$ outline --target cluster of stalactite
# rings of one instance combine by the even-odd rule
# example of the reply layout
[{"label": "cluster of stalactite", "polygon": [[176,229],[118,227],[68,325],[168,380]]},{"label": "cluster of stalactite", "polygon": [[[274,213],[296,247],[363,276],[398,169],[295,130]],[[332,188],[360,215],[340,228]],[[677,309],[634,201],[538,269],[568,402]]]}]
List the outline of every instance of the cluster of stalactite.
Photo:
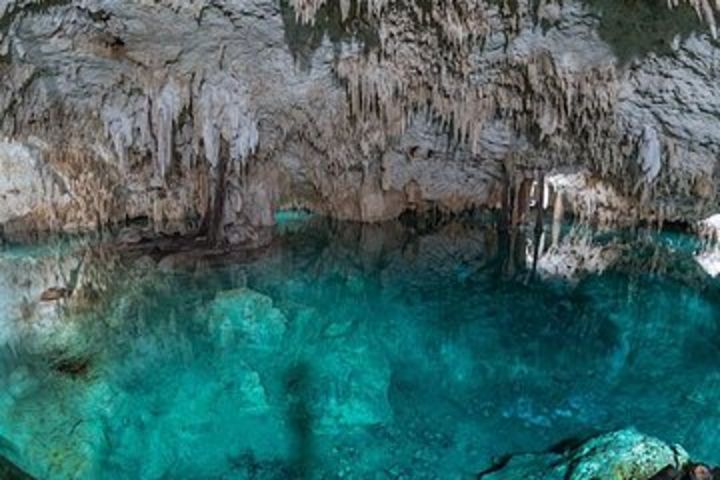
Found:
[{"label": "cluster of stalactite", "polygon": [[[218,71],[194,76],[188,80],[171,78],[155,83],[138,95],[120,97],[121,104],[108,103],[102,112],[102,118],[124,172],[133,167],[128,164],[131,151],[137,159],[146,151],[153,160],[157,183],[164,183],[173,168],[180,170],[198,169],[198,159],[204,159],[206,163],[204,170],[209,181],[206,217],[203,226],[213,242],[219,238],[227,195],[241,196],[241,180],[247,168],[247,162],[257,148],[259,137],[255,115],[247,89],[238,77],[227,71]],[[242,204],[241,200],[232,198],[229,203]]]},{"label": "cluster of stalactite", "polygon": [[[313,194],[319,203],[342,197],[360,186],[372,195],[382,188],[375,185],[381,165],[377,161],[420,111],[429,115],[440,130],[448,133],[448,144],[461,145],[478,158],[487,152],[484,136],[491,125],[498,122],[512,132],[510,141],[530,145],[530,154],[510,144],[502,192],[495,203],[510,213],[509,224],[526,218],[538,169],[548,172],[561,165],[586,166],[596,177],[614,181],[620,197],[631,194],[641,197],[713,191],[711,180],[690,177],[684,168],[677,180],[668,166],[683,163],[664,131],[656,125],[621,125],[618,130],[618,72],[611,62],[580,66],[564,61],[556,49],[523,45],[520,51],[508,52],[513,35],[531,31],[541,12],[558,11],[557,0],[442,0],[438,1],[338,0],[343,23],[364,14],[377,34],[378,44],[356,49],[358,37],[338,47],[333,69],[346,88],[348,102],[323,109],[290,108],[280,123],[278,139],[263,138],[263,155],[269,158],[274,147],[287,141],[313,172]],[[93,99],[50,100],[35,80],[43,68],[19,61],[12,63],[12,75],[4,76],[0,57],[0,75],[11,93],[0,92],[0,131],[7,135],[40,136],[50,145],[71,144],[63,135],[80,132],[75,146],[53,153],[53,166],[78,163],[79,179],[103,168],[85,168],[99,158],[115,164],[107,175],[72,184],[78,211],[95,211],[99,223],[113,216],[109,210],[145,211],[149,209],[115,205],[120,197],[104,196],[95,206],[94,191],[109,192],[121,184],[132,185],[136,178],[153,176],[152,187],[160,194],[151,199],[153,224],[164,225],[188,214],[172,211],[172,205],[189,205],[205,214],[198,230],[219,238],[227,211],[241,211],[249,160],[258,158],[259,132],[253,93],[245,83],[249,73],[238,63],[223,60],[225,47],[221,47],[218,65],[210,65],[213,57],[200,67],[137,65],[123,53],[122,41],[92,24],[110,40],[90,50],[91,57],[115,62],[112,89]],[[600,224],[630,206],[613,200],[599,210],[597,197],[563,193],[560,200],[575,214],[595,210]],[[329,0],[290,0],[300,21],[311,24]],[[169,0],[149,5],[198,15],[213,2]],[[53,2],[0,1],[0,16],[14,15],[33,3],[49,5]],[[685,0],[693,6],[714,29],[714,6],[706,0]],[[82,36],[71,31],[78,45],[84,45]],[[287,204],[307,206],[294,197]],[[73,10],[62,21],[81,15]],[[362,180],[355,174],[362,161]],[[673,8],[683,1],[672,0],[667,3]],[[98,122],[105,128],[96,136]],[[662,219],[662,210],[652,213]]]},{"label": "cluster of stalactite", "polygon": [[696,12],[698,16],[708,24],[711,30],[713,37],[717,39],[717,26],[715,14],[716,11],[720,11],[720,1],[716,0],[667,0],[668,7],[675,8],[682,3],[686,3],[692,6]]},{"label": "cluster of stalactite", "polygon": [[[202,65],[198,71],[181,73],[141,68],[129,73],[92,104],[51,99],[46,82],[37,82],[41,69],[31,63],[14,62],[8,74],[3,71],[2,57],[12,51],[14,56],[21,56],[24,48],[12,33],[18,18],[68,3],[62,1],[0,0],[0,74],[7,89],[0,93],[0,132],[20,138],[40,137],[49,145],[62,144],[64,149],[50,148],[48,161],[61,171],[76,157],[83,157],[86,167],[76,178],[98,174],[103,169],[91,167],[99,161],[109,161],[108,176],[116,172],[126,178],[141,170],[145,176],[148,164],[152,164],[153,185],[161,190],[173,179],[204,175],[208,180],[206,204],[220,209],[209,208],[207,214],[214,219],[205,223],[205,227],[220,223],[226,194],[239,195],[238,183],[247,169],[247,161],[255,153],[259,140],[256,116],[250,93],[241,75],[223,66],[222,51],[219,65]],[[94,179],[86,185],[96,190],[87,194],[89,205],[75,205],[78,212],[86,210],[96,212],[99,219],[113,218],[106,210],[112,209],[109,200],[96,197],[107,194],[116,201],[115,188],[103,179],[103,191]],[[93,37],[92,53],[106,59],[124,62],[122,41],[108,37],[108,41]],[[175,2],[170,8],[191,9],[200,13],[208,1]],[[70,176],[70,181],[77,184],[67,190],[75,193],[71,203],[86,202],[86,196],[73,189],[83,187]],[[68,18],[85,15],[82,5],[67,12]],[[50,226],[62,212],[49,212],[44,220]],[[116,162],[108,158],[109,152],[101,146],[108,143],[113,147]],[[162,224],[165,208],[159,207],[157,222]],[[92,219],[85,218],[77,222],[88,226]],[[99,122],[104,134],[97,135]],[[77,42],[82,45],[84,36],[80,35]],[[116,179],[114,186],[123,182]],[[192,169],[193,175],[185,174]]]},{"label": "cluster of stalactite", "polygon": [[[361,9],[365,9],[371,15],[378,15],[390,0],[330,0],[339,2],[343,21],[347,19],[354,13]],[[327,0],[291,0],[296,13],[296,18],[303,23],[313,24],[319,11],[327,2]]]},{"label": "cluster of stalactite", "polygon": [[[597,149],[610,148],[605,141],[612,126],[616,99],[616,74],[613,66],[591,68],[583,72],[569,71],[558,65],[551,54],[540,52],[527,57],[513,58],[506,56],[493,63],[473,64],[472,53],[490,29],[488,10],[463,10],[458,4],[431,6],[432,16],[439,28],[430,29],[421,24],[413,23],[411,15],[401,11],[385,13],[381,22],[379,51],[374,54],[349,56],[339,62],[336,73],[346,82],[351,110],[354,116],[364,121],[382,121],[389,135],[398,135],[404,132],[410,117],[416,110],[427,108],[439,124],[447,130],[455,141],[467,144],[473,152],[481,152],[480,138],[489,121],[500,119],[520,133],[533,131],[537,142],[562,148],[564,134],[583,139],[590,150],[585,150],[588,157],[605,158],[608,153]],[[449,18],[463,19],[461,23],[441,20]],[[465,34],[472,24],[475,28],[472,35]],[[441,57],[434,52],[446,52]]]},{"label": "cluster of stalactite", "polygon": [[[55,102],[48,105],[42,96],[27,96],[17,100],[3,117],[10,131],[21,131],[24,139],[39,135],[47,144],[60,143],[65,147],[44,149],[48,165],[52,166],[55,178],[48,180],[48,185],[62,184],[73,195],[47,193],[60,199],[63,208],[44,213],[39,230],[55,230],[59,221],[69,231],[76,224],[79,229],[98,227],[112,219],[150,216],[156,230],[163,231],[172,223],[181,223],[182,218],[192,217],[195,210],[203,209],[204,220],[198,229],[212,240],[220,239],[225,205],[242,206],[243,179],[259,142],[256,116],[249,92],[240,77],[227,70],[215,70],[184,77],[165,75],[161,77],[138,75],[129,87],[114,89],[105,96],[96,116],[78,106],[73,107]],[[153,190],[143,197],[131,197],[144,204],[125,203],[117,189],[129,189],[134,184],[147,183],[149,177]],[[171,231],[188,233],[185,227],[172,227]],[[38,122],[36,112],[42,112],[42,122]],[[98,122],[104,127],[98,136]],[[103,148],[108,143],[113,151]]]},{"label": "cluster of stalactite", "polygon": [[111,139],[124,170],[128,169],[128,151],[151,152],[155,165],[155,170],[160,180],[165,179],[174,163],[175,139],[179,137],[192,143],[183,160],[193,162],[198,158],[204,157],[214,172],[219,168],[221,143],[227,142],[230,159],[243,168],[247,159],[256,149],[258,142],[258,131],[248,92],[240,79],[229,72],[221,71],[202,75],[186,80],[170,77],[161,81],[151,82],[136,94],[119,96],[118,103],[111,101],[104,107],[101,114],[108,135]]},{"label": "cluster of stalactite", "polygon": [[[364,9],[371,15],[379,15],[388,4],[394,3],[390,0],[292,0],[292,4],[295,10],[297,19],[305,23],[313,23],[319,10],[329,1],[339,1],[344,20],[349,17],[354,6],[355,10]],[[671,8],[676,8],[682,4],[688,4],[695,10],[699,18],[705,22],[711,30],[713,37],[717,38],[717,31],[716,12],[720,11],[720,3],[716,0],[666,0],[667,6]],[[558,0],[541,0],[533,2],[528,2],[513,0],[503,0],[497,3],[502,7],[503,11],[512,14],[516,28],[520,19],[525,15],[537,15],[546,5],[562,3]],[[486,0],[463,0],[459,2],[432,2],[439,4],[447,3],[462,4],[464,8],[483,8],[490,3]],[[408,1],[416,7],[421,3],[417,0]]]},{"label": "cluster of stalactite", "polygon": [[[655,219],[659,222],[677,215],[674,204],[655,201],[670,189],[690,197],[709,189],[701,177],[683,174],[678,177],[670,166],[675,165],[676,149],[672,142],[652,125],[641,127],[618,124],[617,112],[619,76],[614,63],[589,66],[582,70],[567,67],[551,54],[542,50],[521,56],[499,55],[497,60],[478,60],[475,52],[484,50],[488,34],[499,29],[511,33],[520,29],[519,22],[533,22],[528,18],[533,12],[526,2],[513,2],[512,8],[504,3],[492,5],[483,1],[436,2],[426,6],[421,17],[412,2],[395,4],[378,18],[379,47],[370,54],[347,55],[337,64],[337,74],[346,83],[351,113],[361,123],[381,122],[388,136],[399,136],[407,128],[410,118],[420,110],[427,111],[455,142],[466,144],[474,154],[483,154],[482,136],[489,123],[499,119],[543,151],[542,167],[548,169],[571,162],[589,167],[601,177],[613,179],[620,195],[638,197],[642,210],[633,215]],[[702,6],[711,27],[712,13]],[[535,4],[540,11],[554,2]],[[602,216],[613,215],[606,210]]]}]

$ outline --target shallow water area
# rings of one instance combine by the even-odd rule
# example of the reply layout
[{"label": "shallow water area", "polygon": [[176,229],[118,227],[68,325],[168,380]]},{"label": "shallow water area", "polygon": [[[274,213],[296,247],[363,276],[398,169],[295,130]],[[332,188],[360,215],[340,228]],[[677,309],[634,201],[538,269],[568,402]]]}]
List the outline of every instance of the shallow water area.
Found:
[{"label": "shallow water area", "polygon": [[[108,246],[79,243],[61,248],[3,249],[0,259],[0,453],[38,478],[214,479],[219,478],[470,478],[505,453],[543,450],[567,438],[631,426],[669,442],[681,443],[696,458],[720,464],[720,409],[720,289],[694,258],[700,246],[690,235],[641,231],[597,233],[571,226],[537,240],[520,232],[507,234],[488,221],[468,219],[429,225],[396,223],[368,226],[330,222],[311,215],[284,215],[271,245],[253,255],[210,256],[199,253],[123,252]],[[50,289],[63,287],[68,295],[42,295]]]}]

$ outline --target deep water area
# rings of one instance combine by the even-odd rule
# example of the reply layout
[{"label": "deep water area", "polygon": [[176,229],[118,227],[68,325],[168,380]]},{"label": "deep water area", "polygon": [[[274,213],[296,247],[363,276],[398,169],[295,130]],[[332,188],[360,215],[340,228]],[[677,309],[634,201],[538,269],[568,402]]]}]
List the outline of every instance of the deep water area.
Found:
[{"label": "deep water area", "polygon": [[299,215],[283,215],[272,243],[259,251],[221,254],[118,247],[75,240],[35,247],[6,247],[0,251],[0,454],[40,479],[119,479],[472,478],[504,453],[540,451],[567,439],[630,426],[685,447],[694,458],[720,464],[720,286],[694,259],[702,245],[689,234],[645,230],[598,232],[573,225],[547,232],[540,241],[531,234],[505,231],[478,217],[430,223],[411,221],[364,226]]}]

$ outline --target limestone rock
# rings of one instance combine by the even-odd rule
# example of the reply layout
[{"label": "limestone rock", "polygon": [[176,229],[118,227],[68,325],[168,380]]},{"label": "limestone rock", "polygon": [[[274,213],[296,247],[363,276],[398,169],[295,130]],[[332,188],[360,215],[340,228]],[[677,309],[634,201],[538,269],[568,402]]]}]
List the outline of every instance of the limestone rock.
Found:
[{"label": "limestone rock", "polygon": [[287,320],[279,309],[275,308],[271,298],[249,289],[240,289],[218,293],[210,308],[213,316],[218,322],[217,326],[223,342],[229,344],[233,341],[246,342],[254,347],[268,349],[277,345],[285,332]]},{"label": "limestone rock", "polygon": [[485,480],[592,480],[596,479],[617,480],[647,480],[669,464],[677,468],[688,462],[688,455],[681,447],[668,445],[654,438],[646,436],[634,430],[623,430],[596,437],[578,447],[562,453],[528,454],[514,456],[503,466],[478,477]]}]

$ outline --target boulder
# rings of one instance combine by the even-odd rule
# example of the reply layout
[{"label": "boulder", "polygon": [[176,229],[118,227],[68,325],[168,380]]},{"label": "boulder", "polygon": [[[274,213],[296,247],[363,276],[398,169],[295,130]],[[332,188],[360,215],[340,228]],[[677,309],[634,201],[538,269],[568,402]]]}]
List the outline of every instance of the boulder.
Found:
[{"label": "boulder", "polygon": [[286,331],[287,320],[281,311],[274,307],[272,299],[266,296],[247,288],[242,288],[218,293],[211,306],[211,314],[222,340],[225,345],[235,344],[235,342],[242,342],[258,348],[271,348],[277,345]]},{"label": "boulder", "polygon": [[503,462],[485,472],[478,475],[478,479],[488,480],[648,480],[668,465],[679,468],[688,462],[688,455],[681,446],[666,444],[659,440],[642,434],[633,429],[628,429],[602,435],[591,439],[577,447],[537,454],[522,454],[509,457]]}]

